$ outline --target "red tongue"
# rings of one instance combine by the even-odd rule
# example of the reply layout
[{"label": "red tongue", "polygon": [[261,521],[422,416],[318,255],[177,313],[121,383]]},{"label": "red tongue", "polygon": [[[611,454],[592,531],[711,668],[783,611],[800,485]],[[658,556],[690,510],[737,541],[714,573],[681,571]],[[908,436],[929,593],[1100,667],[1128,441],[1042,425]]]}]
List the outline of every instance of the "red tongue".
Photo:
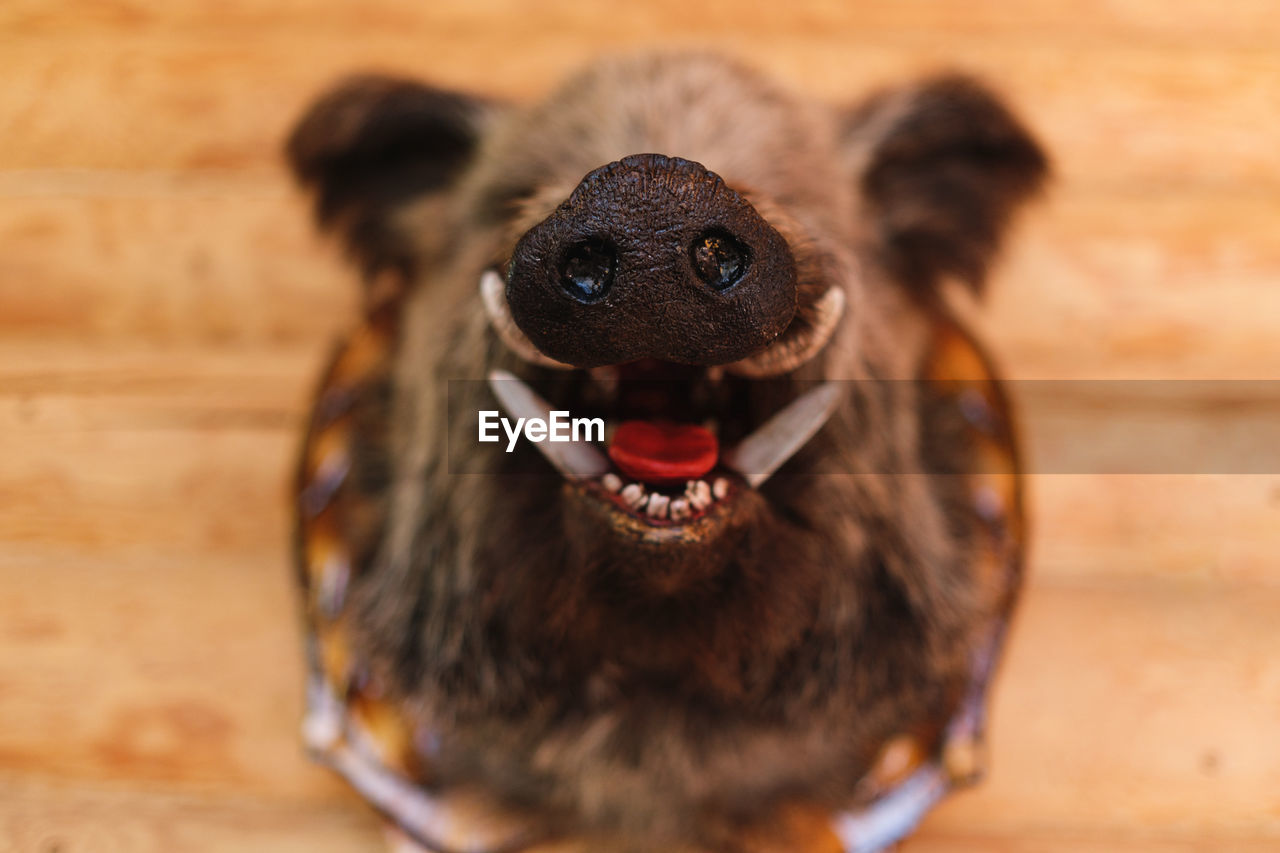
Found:
[{"label": "red tongue", "polygon": [[659,421],[632,421],[620,423],[607,452],[616,465],[631,478],[651,484],[665,484],[699,479],[713,468],[718,458],[718,442],[714,435],[700,426]]}]

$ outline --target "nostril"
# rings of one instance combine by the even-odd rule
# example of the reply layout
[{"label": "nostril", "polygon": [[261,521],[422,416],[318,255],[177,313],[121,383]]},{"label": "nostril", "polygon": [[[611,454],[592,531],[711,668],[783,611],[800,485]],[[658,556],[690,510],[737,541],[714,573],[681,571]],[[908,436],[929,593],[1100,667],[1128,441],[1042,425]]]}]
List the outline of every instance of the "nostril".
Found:
[{"label": "nostril", "polygon": [[560,281],[564,290],[575,299],[582,302],[595,302],[604,297],[612,284],[616,273],[617,256],[613,246],[604,240],[590,239],[574,244],[563,256],[560,269]]},{"label": "nostril", "polygon": [[750,264],[750,253],[746,246],[725,231],[713,228],[696,238],[690,247],[691,259],[695,273],[705,282],[717,290],[725,290],[740,280]]}]

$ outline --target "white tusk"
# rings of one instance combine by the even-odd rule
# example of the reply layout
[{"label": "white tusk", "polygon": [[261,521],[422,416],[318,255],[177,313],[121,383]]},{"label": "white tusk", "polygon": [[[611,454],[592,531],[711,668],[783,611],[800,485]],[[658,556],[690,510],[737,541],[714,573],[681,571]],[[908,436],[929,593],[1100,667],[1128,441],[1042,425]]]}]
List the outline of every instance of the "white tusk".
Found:
[{"label": "white tusk", "polygon": [[505,295],[505,285],[496,271],[488,269],[480,277],[480,293],[485,310],[492,326],[505,345],[517,355],[526,361],[545,367],[560,369],[573,369],[573,366],[550,358],[541,352],[519,328],[511,315]]},{"label": "white tusk", "polygon": [[741,474],[752,488],[757,488],[811,439],[833,414],[841,398],[840,386],[833,382],[827,382],[802,395],[770,418],[735,447],[722,454],[721,462]]},{"label": "white tusk", "polygon": [[728,371],[741,376],[754,377],[772,376],[791,371],[813,358],[828,342],[835,331],[844,313],[846,297],[843,288],[833,285],[815,302],[813,318],[807,328],[790,337],[785,336],[757,354],[725,366]]},{"label": "white tusk", "polygon": [[[592,443],[581,441],[566,441],[562,442],[542,441],[532,443],[564,477],[575,480],[590,479],[601,475],[610,470],[610,462]],[[525,383],[507,371],[494,369],[488,376],[490,388],[507,414],[514,418],[550,420],[551,407]]]}]

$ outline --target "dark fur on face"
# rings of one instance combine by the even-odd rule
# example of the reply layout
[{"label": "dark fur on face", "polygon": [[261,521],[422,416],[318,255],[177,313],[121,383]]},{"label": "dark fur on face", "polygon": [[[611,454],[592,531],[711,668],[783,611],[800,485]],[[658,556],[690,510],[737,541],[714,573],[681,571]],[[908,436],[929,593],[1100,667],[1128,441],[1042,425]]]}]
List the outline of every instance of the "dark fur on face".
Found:
[{"label": "dark fur on face", "polygon": [[782,337],[801,334],[828,287],[842,287],[849,307],[835,336],[817,357],[780,376],[726,379],[725,393],[758,424],[815,379],[915,379],[944,281],[956,276],[978,287],[1013,209],[1043,180],[1047,164],[1035,142],[993,95],[973,80],[947,76],[876,96],[854,109],[833,110],[787,95],[740,66],[709,57],[662,54],[600,63],[531,108],[501,107],[404,81],[359,77],[322,98],[297,128],[288,149],[297,176],[317,192],[319,222],[337,230],[370,279],[398,275],[402,340],[392,389],[369,408],[381,414],[376,441],[354,461],[385,510],[353,591],[359,650],[383,685],[440,739],[432,779],[440,784],[476,784],[545,817],[553,826],[631,837],[639,848],[691,837],[712,845],[780,803],[796,800],[848,807],[880,744],[905,731],[934,743],[966,683],[975,627],[991,614],[969,569],[974,525],[961,490],[965,455],[950,426],[926,415],[912,382],[858,382],[826,427],[757,492],[742,494],[730,516],[674,547],[630,538],[555,473],[540,474],[533,450],[478,449],[485,475],[449,474],[446,436],[493,403],[482,383],[468,383],[446,402],[448,380],[481,379],[495,366],[517,373],[562,409],[582,399],[586,375],[533,366],[502,345],[480,307],[475,282],[486,267],[507,270],[521,237],[553,215],[589,172],[634,154],[657,153],[701,165],[744,199],[785,241],[794,260],[795,313]]}]

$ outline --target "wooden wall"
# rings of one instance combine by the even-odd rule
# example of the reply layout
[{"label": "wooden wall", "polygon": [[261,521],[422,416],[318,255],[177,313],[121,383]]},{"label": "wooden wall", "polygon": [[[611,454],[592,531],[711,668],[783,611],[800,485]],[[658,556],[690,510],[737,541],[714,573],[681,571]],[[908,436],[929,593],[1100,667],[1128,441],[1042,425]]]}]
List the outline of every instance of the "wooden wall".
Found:
[{"label": "wooden wall", "polygon": [[[597,3],[197,0],[8,0],[0,6],[0,848],[24,852],[377,850],[377,822],[350,793],[302,758],[297,737],[301,659],[286,561],[286,476],[309,386],[329,339],[346,323],[354,294],[333,250],[315,239],[278,159],[281,135],[310,95],[342,70],[371,67],[410,72],[446,84],[513,97],[538,94],[592,53],[642,45],[709,44],[746,57],[796,86],[837,101],[932,68],[961,67],[996,80],[1054,151],[1058,180],[1050,199],[1024,218],[983,323],[1011,374],[1024,378],[1280,378],[1280,11],[1272,0],[967,0]],[[908,851],[1256,851],[1280,849],[1280,479],[1274,471],[1247,475],[1042,475],[1032,483],[1037,532],[1031,583],[997,695],[990,781],[939,809]],[[1234,413],[1208,396],[1178,405],[1213,435]],[[1032,458],[1064,439],[1032,421]]]}]

